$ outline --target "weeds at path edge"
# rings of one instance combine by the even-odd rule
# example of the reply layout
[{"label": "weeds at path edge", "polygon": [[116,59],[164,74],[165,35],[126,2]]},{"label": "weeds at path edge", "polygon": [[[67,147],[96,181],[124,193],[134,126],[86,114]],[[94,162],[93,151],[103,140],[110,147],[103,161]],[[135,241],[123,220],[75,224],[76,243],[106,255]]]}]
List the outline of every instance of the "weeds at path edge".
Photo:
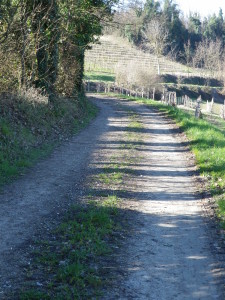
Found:
[{"label": "weeds at path edge", "polygon": [[153,100],[140,98],[134,98],[122,95],[114,94],[110,93],[109,96],[117,97],[137,102],[156,109],[175,121],[188,138],[191,151],[195,154],[196,162],[201,176],[207,179],[208,184],[207,188],[217,203],[217,208],[216,212],[221,221],[221,226],[225,231],[225,131],[203,119],[196,119],[194,116],[175,107],[169,106]]}]

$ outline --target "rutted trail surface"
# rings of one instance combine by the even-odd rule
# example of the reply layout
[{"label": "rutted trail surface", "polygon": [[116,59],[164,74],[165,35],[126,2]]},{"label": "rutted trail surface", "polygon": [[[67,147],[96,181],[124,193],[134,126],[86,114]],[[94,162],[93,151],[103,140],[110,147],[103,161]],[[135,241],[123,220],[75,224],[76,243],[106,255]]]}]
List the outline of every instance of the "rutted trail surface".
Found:
[{"label": "rutted trail surface", "polygon": [[129,240],[124,242],[124,253],[120,253],[117,259],[117,274],[119,280],[112,290],[106,294],[105,299],[150,299],[154,300],[163,299],[224,299],[224,271],[221,266],[224,256],[218,254],[216,247],[216,235],[201,202],[201,197],[196,180],[197,175],[193,157],[188,148],[183,136],[179,132],[176,126],[158,112],[133,104],[131,108],[137,112],[144,128],[140,133],[142,140],[136,149],[136,157],[141,152],[141,161],[136,163],[134,167],[135,172],[126,185],[130,197],[133,201],[131,208],[133,212],[131,218],[135,225]]},{"label": "rutted trail surface", "polygon": [[[75,203],[85,193],[83,183],[90,173],[97,173],[107,162],[110,155],[119,151],[117,146],[123,143],[130,146],[134,145],[132,155],[139,159],[130,164],[130,172],[125,181],[123,196],[123,209],[129,210],[128,217],[132,230],[122,246],[112,257],[112,266],[106,267],[117,279],[111,288],[106,288],[104,299],[170,299],[224,299],[224,293],[222,283],[221,257],[214,246],[213,232],[210,223],[201,206],[201,200],[195,181],[195,168],[192,157],[186,145],[181,138],[176,126],[155,111],[125,100],[107,99],[100,97],[94,101],[100,108],[100,114],[92,124],[69,142],[56,149],[50,158],[39,163],[23,177],[6,188],[0,195],[0,232],[1,236],[0,251],[0,299],[4,299],[4,292],[15,283],[24,266],[30,263],[25,260],[29,251],[32,238],[50,230],[59,220],[70,204]],[[127,110],[131,110],[136,113],[143,126],[139,131],[131,127],[127,127],[128,121]],[[134,132],[140,137],[137,141],[126,141],[126,134]]]},{"label": "rutted trail surface", "polygon": [[42,161],[35,166],[22,177],[3,190],[0,195],[0,299],[4,299],[6,293],[22,282],[24,269],[29,265],[29,254],[33,249],[32,244],[34,239],[42,240],[45,236],[46,232],[51,231],[60,220],[70,205],[76,203],[83,193],[83,184],[88,172],[88,164],[95,149],[99,147],[99,141],[102,135],[106,135],[109,129],[108,118],[115,115],[113,106],[104,104],[103,101],[97,103],[101,111],[95,121],[78,135],[55,150],[49,158]]}]

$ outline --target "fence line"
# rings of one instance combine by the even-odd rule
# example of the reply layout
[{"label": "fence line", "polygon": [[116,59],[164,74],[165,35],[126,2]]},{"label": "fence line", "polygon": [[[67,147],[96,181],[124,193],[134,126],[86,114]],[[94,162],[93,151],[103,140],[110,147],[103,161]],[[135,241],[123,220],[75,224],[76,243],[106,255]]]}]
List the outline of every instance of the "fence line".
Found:
[{"label": "fence line", "polygon": [[155,88],[149,89],[151,88],[145,89],[147,88],[128,89],[128,88],[122,86],[118,86],[114,84],[112,84],[100,82],[97,83],[89,81],[85,81],[84,85],[85,87],[86,92],[94,92],[101,93],[99,92],[109,93],[111,92],[125,95],[135,97],[137,97],[149,99],[155,99],[155,94],[156,90]]},{"label": "fence line", "polygon": [[[210,101],[204,102],[202,101],[201,96],[196,99],[192,99],[186,95],[181,97],[177,97],[176,92],[171,92],[164,89],[161,98],[161,102],[167,105],[176,106],[179,108],[183,108],[184,107],[189,109],[195,111],[195,116],[200,117],[202,113],[209,115],[215,115],[225,120],[225,99],[223,104],[215,103],[214,98]],[[109,93],[110,92],[138,98],[155,99],[156,90],[155,88],[149,89],[143,88],[131,89],[113,84],[101,82],[97,82],[85,81],[84,84],[86,92]]]}]

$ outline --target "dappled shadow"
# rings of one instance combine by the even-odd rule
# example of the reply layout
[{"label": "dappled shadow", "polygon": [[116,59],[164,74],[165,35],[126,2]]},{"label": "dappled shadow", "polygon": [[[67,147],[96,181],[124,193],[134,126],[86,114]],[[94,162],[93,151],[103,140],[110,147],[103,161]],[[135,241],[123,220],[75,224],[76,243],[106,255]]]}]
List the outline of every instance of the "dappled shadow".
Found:
[{"label": "dappled shadow", "polygon": [[[185,201],[196,202],[196,201],[201,199],[202,195],[202,193],[190,192],[186,193],[180,192],[175,193],[163,191],[164,190],[157,192],[150,192],[132,191],[128,191],[126,187],[119,189],[103,189],[105,188],[99,189],[95,188],[91,189],[88,190],[90,196],[91,195],[95,195],[100,197],[103,196],[108,196],[117,195],[118,197],[132,201],[136,201],[136,200],[140,201],[167,202],[165,201],[174,202],[176,205],[176,202],[181,201]],[[156,185],[151,185],[152,188],[159,187]]]},{"label": "dappled shadow", "polygon": [[[149,147],[147,150],[153,152],[159,152],[170,153],[168,152],[174,153],[183,152],[187,152],[190,150],[186,149],[159,149],[155,148],[157,149],[151,148]],[[113,144],[109,144],[111,145],[108,145],[108,149],[120,150],[120,148],[118,147],[113,146]],[[139,147],[135,147],[135,150],[142,152],[146,151],[146,147],[145,149],[144,149],[140,147],[139,149]],[[123,143],[123,148],[126,149],[130,149],[130,147],[125,143]],[[105,149],[105,147],[98,147],[101,149]],[[163,148],[163,143],[162,146]]]},{"label": "dappled shadow", "polygon": [[[146,110],[139,116],[144,118],[143,123],[147,128],[126,127],[130,122],[110,122],[109,129],[110,141],[99,140],[99,147],[103,153],[112,153],[115,148],[117,157],[112,159],[104,157],[101,161],[93,161],[90,171],[94,178],[92,188],[88,189],[87,194],[101,201],[109,196],[116,196],[120,202],[117,217],[127,230],[125,237],[120,239],[120,246],[113,247],[113,253],[106,261],[101,271],[106,277],[114,278],[114,285],[105,291],[103,299],[187,299],[222,299],[224,275],[224,253],[219,253],[214,245],[217,240],[217,232],[211,219],[202,215],[202,211],[199,206],[202,196],[201,192],[197,191],[191,177],[196,173],[192,171],[193,163],[188,156],[183,157],[182,153],[188,152],[188,143],[176,140],[172,136],[181,130],[174,128],[166,128],[166,121],[155,120],[156,114]],[[118,136],[118,132],[129,133],[141,133],[144,137],[142,141],[124,140]],[[121,182],[111,181],[110,176],[121,173]],[[99,179],[101,174],[108,176],[109,181],[105,183]],[[126,161],[124,156],[131,149],[130,160]],[[157,124],[157,129],[153,128],[152,124]],[[135,162],[132,158],[141,158]]]},{"label": "dappled shadow", "polygon": [[172,213],[167,215],[152,213],[145,213],[134,209],[124,208],[119,210],[119,214],[120,218],[129,220],[129,232],[127,232],[126,239],[120,240],[120,247],[115,249],[110,259],[103,268],[103,275],[105,270],[105,276],[114,278],[114,284],[106,290],[104,299],[116,299],[115,294],[120,296],[121,299],[223,299],[224,291],[224,253],[217,254],[217,250],[214,246],[217,234],[213,228],[212,223],[207,217],[203,217],[198,213]]},{"label": "dappled shadow", "polygon": [[179,152],[187,152],[189,151],[188,147],[185,147],[189,144],[187,142],[175,143],[167,143],[161,142],[163,143],[146,142],[128,141],[124,141],[120,140],[122,141],[113,141],[109,143],[104,142],[100,142],[99,148],[104,149],[115,149],[120,150],[121,148],[125,149],[136,148],[134,149],[142,152],[144,151],[159,152],[170,152],[174,153]]},{"label": "dappled shadow", "polygon": [[[155,163],[149,164],[146,163],[145,165],[143,162],[139,162],[138,165],[139,167],[153,167],[168,168],[168,166],[164,165],[156,164]],[[102,161],[104,162],[96,162],[92,164],[97,166],[96,167],[99,165],[105,164],[103,165],[105,166],[109,165],[111,166],[115,165],[118,166],[118,162]],[[130,167],[135,166],[137,165],[137,164],[130,162],[129,165]],[[181,166],[176,166],[177,169],[182,169],[185,167]],[[191,165],[189,166],[193,166],[195,165]]]},{"label": "dappled shadow", "polygon": [[[142,176],[157,177],[183,177],[192,176],[196,173],[192,171],[180,170],[169,170],[164,166],[162,166],[162,170],[160,166],[158,166],[159,170],[154,170],[152,169],[148,170],[142,169],[134,170],[132,169],[127,167],[123,167],[119,168],[119,172],[121,173],[128,174],[134,174],[134,171],[137,176],[142,175]],[[98,175],[98,173],[100,173],[104,172],[105,173],[113,173],[118,172],[118,168],[108,167],[100,167],[96,170]],[[176,183],[178,183],[178,180],[176,180]]]},{"label": "dappled shadow", "polygon": [[[164,142],[157,142],[139,141],[130,141],[117,140],[115,141],[110,141],[110,145],[122,145],[120,144],[134,145],[150,147],[179,147],[177,148],[188,146],[189,144],[189,142],[176,142],[172,143]],[[100,141],[101,145],[109,145],[109,143],[104,141]]]},{"label": "dappled shadow", "polygon": [[[180,133],[180,129],[179,128],[157,129],[143,128],[139,128],[128,126],[130,127],[123,128],[122,130],[126,132],[137,132],[141,133],[158,134],[175,134]],[[110,126],[110,131],[121,131],[121,127],[117,126]]]}]

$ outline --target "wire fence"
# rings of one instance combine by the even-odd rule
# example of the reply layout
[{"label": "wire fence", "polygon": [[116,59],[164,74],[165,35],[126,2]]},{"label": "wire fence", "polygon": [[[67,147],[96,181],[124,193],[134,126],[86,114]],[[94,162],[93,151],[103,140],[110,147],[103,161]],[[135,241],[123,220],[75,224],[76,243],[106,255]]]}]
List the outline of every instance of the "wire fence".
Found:
[{"label": "wire fence", "polygon": [[86,93],[87,92],[106,93],[111,93],[120,94],[124,95],[138,98],[155,99],[156,89],[157,88],[151,88],[153,89],[147,88],[142,88],[130,89],[126,87],[122,86],[117,86],[116,84],[100,82],[87,81],[86,80],[84,84],[85,88]]}]

